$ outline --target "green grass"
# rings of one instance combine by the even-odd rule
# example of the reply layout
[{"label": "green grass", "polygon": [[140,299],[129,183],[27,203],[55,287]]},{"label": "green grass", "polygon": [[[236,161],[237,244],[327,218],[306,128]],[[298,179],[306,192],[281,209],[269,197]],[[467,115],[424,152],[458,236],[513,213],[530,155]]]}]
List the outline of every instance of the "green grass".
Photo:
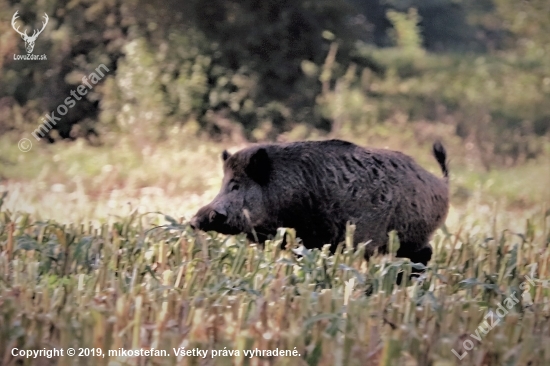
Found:
[{"label": "green grass", "polygon": [[[55,219],[65,223],[104,219],[112,215],[127,214],[137,206],[145,207],[149,210],[160,210],[176,217],[189,217],[202,204],[213,198],[219,189],[222,175],[220,153],[225,148],[236,149],[240,148],[227,143],[218,144],[176,133],[161,143],[134,140],[129,137],[110,137],[103,146],[92,148],[83,142],[47,144],[35,143],[30,152],[23,153],[18,150],[16,140],[11,136],[0,136],[0,191],[11,191],[6,207],[13,210],[21,209],[38,215],[42,218]],[[474,198],[476,203],[493,205],[496,201],[505,209],[521,208],[528,209],[543,201],[550,202],[550,157],[543,156],[524,164],[508,168],[497,168],[487,173],[457,138],[451,137],[445,128],[424,136],[422,145],[414,141],[419,138],[410,132],[414,126],[406,131],[387,135],[376,134],[372,137],[347,135],[339,136],[365,146],[370,146],[400,150],[414,157],[418,162],[436,175],[441,175],[440,169],[431,153],[431,144],[438,135],[445,133],[449,136],[443,140],[448,150],[451,173],[451,191],[453,204],[460,206]],[[427,130],[429,126],[422,125],[417,128]]]}]

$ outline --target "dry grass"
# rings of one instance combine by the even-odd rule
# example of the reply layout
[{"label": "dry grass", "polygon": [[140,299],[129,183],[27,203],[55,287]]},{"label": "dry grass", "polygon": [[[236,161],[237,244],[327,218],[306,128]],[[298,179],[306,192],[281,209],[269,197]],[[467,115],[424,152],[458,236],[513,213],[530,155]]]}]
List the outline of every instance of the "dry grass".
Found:
[{"label": "dry grass", "polygon": [[[361,252],[344,248],[333,256],[324,250],[304,251],[288,230],[290,248],[280,249],[283,232],[263,249],[248,243],[244,238],[192,232],[185,223],[195,209],[216,194],[221,174],[218,155],[222,147],[197,141],[186,143],[182,149],[173,141],[160,146],[136,148],[131,142],[122,140],[115,151],[108,148],[91,149],[80,144],[37,147],[34,155],[3,154],[7,161],[18,161],[20,171],[3,164],[3,188],[10,193],[3,198],[0,210],[0,365],[419,365],[550,365],[550,285],[550,253],[547,249],[550,239],[549,212],[543,202],[546,193],[533,188],[527,194],[495,190],[512,172],[492,173],[492,184],[468,185],[475,175],[456,167],[470,193],[466,202],[453,206],[445,227],[437,231],[433,239],[435,254],[421,282],[393,285],[399,270],[409,271],[412,264],[389,255],[364,263]],[[121,348],[165,350],[171,356],[137,357],[69,357],[24,359],[10,355],[13,348],[28,350],[89,347],[102,354]],[[473,339],[489,308],[493,310],[513,293],[520,301],[479,342]],[[244,356],[244,350],[274,350],[296,350],[300,356],[274,357]],[[173,348],[208,350],[208,357],[176,357]],[[461,362],[452,352],[463,353],[469,339],[474,347]],[[527,274],[534,280],[530,288],[520,287]],[[510,204],[520,197],[526,204],[520,209]],[[240,356],[223,356],[223,350],[239,351]],[[212,358],[212,350],[221,351],[220,356]],[[399,244],[393,240],[393,254]],[[517,168],[530,172],[529,166]]]},{"label": "dry grass", "polygon": [[[541,280],[550,278],[548,243],[549,233],[541,214],[533,218],[522,233],[492,231],[486,227],[463,227],[454,233],[439,230],[433,241],[436,253],[422,281],[409,285],[393,286],[398,270],[411,271],[408,261],[393,259],[391,255],[377,258],[366,266],[361,251],[345,250],[332,256],[325,250],[304,251],[291,237],[292,248],[281,250],[280,236],[262,249],[248,245],[242,237],[225,238],[220,236],[195,233],[170,217],[132,214],[97,230],[85,224],[64,226],[51,222],[37,222],[27,215],[2,210],[0,225],[2,252],[0,259],[1,338],[3,366],[17,363],[10,353],[12,348],[25,349],[88,347],[102,350],[150,348],[165,350],[171,356],[146,358],[102,357],[58,358],[58,364],[80,364],[223,365],[452,365],[458,362],[451,349],[463,354],[462,342],[475,332],[488,309],[494,309],[514,292],[521,301],[469,353],[463,362],[482,365],[544,365],[550,362],[547,346],[550,327],[550,287]],[[178,361],[172,348],[210,350],[240,350],[241,357],[185,357]],[[244,350],[297,349],[300,357],[242,357]],[[528,273],[536,284],[523,292],[519,286]]]}]

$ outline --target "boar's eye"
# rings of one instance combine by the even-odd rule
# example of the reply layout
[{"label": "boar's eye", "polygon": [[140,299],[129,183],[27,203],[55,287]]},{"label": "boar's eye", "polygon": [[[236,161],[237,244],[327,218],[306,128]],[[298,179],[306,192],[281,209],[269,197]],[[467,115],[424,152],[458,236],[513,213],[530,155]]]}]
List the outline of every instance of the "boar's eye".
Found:
[{"label": "boar's eye", "polygon": [[240,188],[238,184],[235,183],[230,186],[230,191],[233,192],[231,191],[236,191]]}]

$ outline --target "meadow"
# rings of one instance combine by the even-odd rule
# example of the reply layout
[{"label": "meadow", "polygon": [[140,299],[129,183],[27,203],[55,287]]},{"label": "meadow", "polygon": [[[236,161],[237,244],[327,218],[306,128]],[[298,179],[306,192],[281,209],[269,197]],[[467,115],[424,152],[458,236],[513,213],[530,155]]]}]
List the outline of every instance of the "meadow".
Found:
[{"label": "meadow", "polygon": [[[550,366],[550,53],[549,2],[505,0],[328,0],[258,1],[50,0],[13,2],[0,1],[1,24],[0,65],[0,366],[107,365],[394,366]],[[283,228],[263,247],[242,237],[192,231],[187,221],[217,194],[222,179],[220,152],[237,150],[252,141],[285,141],[339,137],[361,145],[404,151],[437,176],[442,173],[431,153],[432,142],[441,138],[449,156],[451,205],[447,221],[432,237],[434,255],[420,278],[395,285],[398,274],[420,266],[394,256],[400,244],[394,232],[390,236],[390,254],[363,261],[363,246],[352,248],[353,225],[334,255],[326,247],[305,251],[292,229]],[[24,62],[18,57],[25,52],[19,30],[39,27],[45,13],[50,20],[36,44],[35,55],[46,55],[48,60]],[[67,111],[67,100],[99,64],[110,71]],[[56,111],[58,123],[44,131],[46,118]]]},{"label": "meadow", "polygon": [[[446,223],[431,239],[435,255],[420,280],[394,285],[399,270],[409,274],[414,264],[394,256],[399,244],[395,235],[391,235],[391,253],[365,262],[360,248],[351,248],[352,226],[347,239],[333,256],[327,248],[305,251],[291,229],[280,229],[279,234],[262,248],[240,236],[228,237],[214,233],[195,232],[186,224],[193,213],[216,194],[221,182],[221,150],[237,150],[242,144],[186,138],[186,131],[176,131],[163,143],[151,143],[126,136],[114,136],[101,147],[92,147],[80,140],[72,143],[37,144],[27,153],[19,152],[15,142],[3,135],[0,151],[0,365],[419,365],[550,365],[550,250],[550,204],[548,154],[515,167],[486,170],[468,157],[467,148],[451,138],[445,141],[451,161],[451,209]],[[373,145],[403,150],[435,174],[440,174],[428,147],[406,137],[379,139]],[[48,350],[64,349],[65,355],[48,357]],[[290,246],[283,250],[280,245],[285,234]],[[73,357],[66,354],[70,347],[77,352]],[[27,350],[44,351],[26,355]]]}]

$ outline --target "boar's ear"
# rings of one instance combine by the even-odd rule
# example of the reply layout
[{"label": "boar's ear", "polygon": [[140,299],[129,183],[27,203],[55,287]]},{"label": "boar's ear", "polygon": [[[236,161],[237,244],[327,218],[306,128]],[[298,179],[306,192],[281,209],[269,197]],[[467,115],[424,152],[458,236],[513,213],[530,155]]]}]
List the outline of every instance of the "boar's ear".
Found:
[{"label": "boar's ear", "polygon": [[232,155],[226,150],[224,150],[222,153],[222,161],[224,162]]},{"label": "boar's ear", "polygon": [[245,169],[245,173],[252,179],[261,185],[267,184],[271,170],[272,166],[271,161],[269,157],[265,148],[260,148],[250,157],[250,161]]}]

